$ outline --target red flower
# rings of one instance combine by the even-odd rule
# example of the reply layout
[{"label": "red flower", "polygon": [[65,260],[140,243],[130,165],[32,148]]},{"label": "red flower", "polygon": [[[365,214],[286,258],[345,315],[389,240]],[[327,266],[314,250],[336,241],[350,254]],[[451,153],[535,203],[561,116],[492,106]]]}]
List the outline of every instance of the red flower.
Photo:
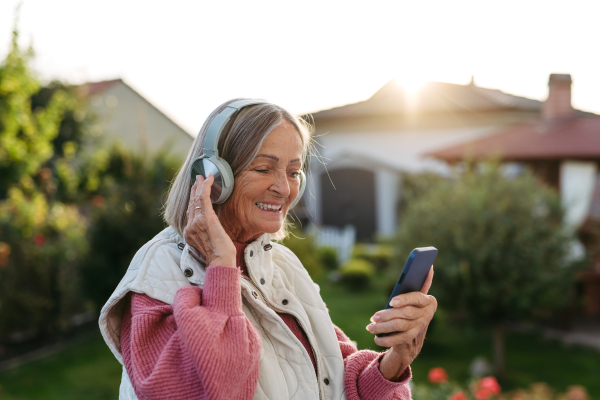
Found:
[{"label": "red flower", "polygon": [[103,197],[99,195],[96,195],[92,197],[92,204],[97,207],[101,207],[104,203],[104,199]]},{"label": "red flower", "polygon": [[432,383],[444,383],[448,381],[448,376],[444,368],[438,367],[431,369],[428,374],[428,380]]},{"label": "red flower", "polygon": [[42,234],[38,233],[34,235],[33,239],[35,244],[39,246],[45,245],[44,244],[46,240],[45,236]]},{"label": "red flower", "polygon": [[465,393],[461,391],[454,393],[450,398],[449,396],[448,400],[469,400]]},{"label": "red flower", "polygon": [[474,394],[477,400],[484,400],[488,399],[493,396],[500,394],[501,388],[497,381],[495,377],[491,376],[482,378],[478,381],[476,389]]},{"label": "red flower", "polygon": [[6,243],[2,242],[0,242],[0,267],[5,267],[8,263],[11,250],[10,246]]}]

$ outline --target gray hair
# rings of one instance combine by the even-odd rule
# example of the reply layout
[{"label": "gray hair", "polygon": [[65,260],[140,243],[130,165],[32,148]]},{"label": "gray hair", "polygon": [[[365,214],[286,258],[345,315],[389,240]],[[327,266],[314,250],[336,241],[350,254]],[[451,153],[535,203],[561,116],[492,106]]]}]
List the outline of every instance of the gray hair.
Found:
[{"label": "gray hair", "polygon": [[[279,106],[271,103],[267,103],[244,107],[231,118],[223,130],[217,146],[220,157],[227,161],[231,167],[235,177],[245,170],[253,161],[267,136],[285,119],[294,125],[300,136],[302,144],[302,159],[304,168],[310,144],[311,127],[309,123]],[[232,102],[245,99],[239,98],[227,101],[216,108],[205,121],[188,154],[184,164],[171,184],[163,215],[165,222],[171,226],[182,236],[187,223],[187,209],[190,197],[191,179],[190,171],[193,161],[202,155],[206,133],[213,119]],[[283,239],[287,234],[287,218],[280,231],[273,235],[273,239]]]}]

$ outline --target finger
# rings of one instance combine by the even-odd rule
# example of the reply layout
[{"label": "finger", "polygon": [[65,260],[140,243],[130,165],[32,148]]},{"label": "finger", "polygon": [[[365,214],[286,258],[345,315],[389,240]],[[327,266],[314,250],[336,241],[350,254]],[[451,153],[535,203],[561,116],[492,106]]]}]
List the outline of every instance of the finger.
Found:
[{"label": "finger", "polygon": [[434,273],[433,265],[432,265],[425,281],[423,286],[420,293],[427,294],[432,284]]},{"label": "finger", "polygon": [[403,332],[412,329],[415,325],[414,321],[407,320],[403,319],[394,319],[389,321],[377,323],[372,323],[367,326],[368,331],[374,334],[388,333],[395,332]]},{"label": "finger", "polygon": [[426,307],[431,301],[431,296],[429,296],[420,292],[412,292],[399,295],[393,298],[390,304],[392,307],[397,308],[407,306]]},{"label": "finger", "polygon": [[370,320],[376,323],[384,322],[399,318],[409,320],[414,320],[420,318],[426,314],[426,307],[420,307],[406,306],[399,308],[393,308],[377,312]]},{"label": "finger", "polygon": [[214,176],[210,174],[206,179],[200,178],[202,182],[198,190],[199,190],[198,196],[199,198],[199,204],[196,205],[199,206],[205,211],[212,208],[212,204],[210,198],[211,188],[214,181]]},{"label": "finger", "polygon": [[190,195],[189,200],[188,209],[191,209],[193,204],[195,204],[195,200],[197,197],[197,190],[199,186],[199,178],[202,176],[197,175],[193,185],[192,186],[190,190]]},{"label": "finger", "polygon": [[203,185],[203,183],[205,180],[204,176],[200,175],[197,175],[195,195],[196,198],[200,197],[201,190]]},{"label": "finger", "polygon": [[191,187],[190,192],[190,200],[189,198],[190,203],[191,203],[196,195],[196,189],[198,185],[198,178],[196,178],[196,179]]},{"label": "finger", "polygon": [[198,184],[198,180],[196,178],[196,180],[190,189],[190,193],[187,210],[187,215],[189,219],[190,215],[193,211],[193,206],[195,202],[195,197],[196,189]]},{"label": "finger", "polygon": [[388,347],[386,348],[392,347],[404,343],[408,345],[412,344],[412,342],[416,334],[416,330],[412,329],[411,330],[400,332],[396,334],[388,336],[380,337],[375,336],[374,339],[375,344],[382,347]]}]

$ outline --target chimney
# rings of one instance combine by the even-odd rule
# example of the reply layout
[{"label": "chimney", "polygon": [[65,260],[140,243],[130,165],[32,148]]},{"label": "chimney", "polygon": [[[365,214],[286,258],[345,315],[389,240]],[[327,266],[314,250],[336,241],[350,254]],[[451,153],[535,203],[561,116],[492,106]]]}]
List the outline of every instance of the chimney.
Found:
[{"label": "chimney", "polygon": [[548,99],[544,102],[542,110],[542,118],[545,120],[553,120],[572,116],[574,111],[571,105],[571,88],[572,80],[570,74],[550,74],[548,85],[549,86]]}]

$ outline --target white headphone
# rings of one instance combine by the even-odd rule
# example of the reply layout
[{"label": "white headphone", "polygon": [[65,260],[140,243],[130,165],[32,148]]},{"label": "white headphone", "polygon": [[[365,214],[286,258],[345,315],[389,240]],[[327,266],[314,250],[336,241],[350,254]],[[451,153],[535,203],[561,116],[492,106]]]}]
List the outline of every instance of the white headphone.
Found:
[{"label": "white headphone", "polygon": [[[231,196],[234,186],[234,177],[233,172],[228,162],[219,156],[217,147],[219,139],[223,129],[233,114],[245,107],[258,104],[268,104],[268,102],[261,100],[250,99],[232,102],[219,114],[213,119],[207,131],[204,141],[203,154],[192,163],[191,171],[192,185],[198,174],[206,177],[211,173],[214,177],[214,182],[211,188],[210,198],[212,203],[218,204],[222,204]],[[306,184],[306,178],[304,172],[299,170],[300,182],[300,187],[297,197],[291,205],[290,209],[294,207],[299,201],[305,190]]]}]

